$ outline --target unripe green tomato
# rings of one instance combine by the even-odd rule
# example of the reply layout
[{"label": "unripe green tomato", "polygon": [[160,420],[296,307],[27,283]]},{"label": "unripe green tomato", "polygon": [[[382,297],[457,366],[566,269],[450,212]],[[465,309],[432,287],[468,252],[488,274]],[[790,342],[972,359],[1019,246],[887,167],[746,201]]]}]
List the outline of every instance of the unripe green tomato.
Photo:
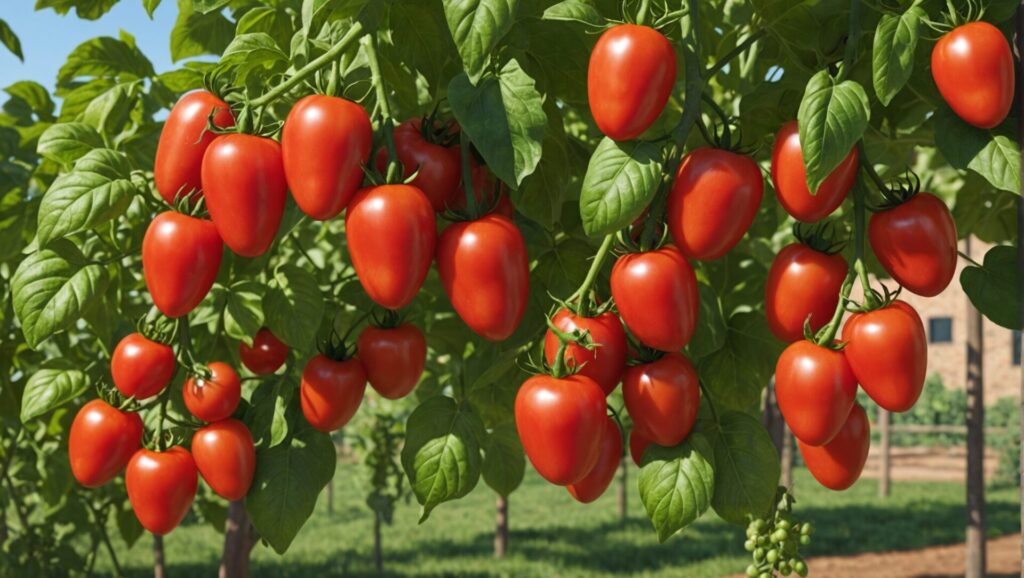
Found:
[{"label": "unripe green tomato", "polygon": [[792,574],[792,568],[789,563],[783,562],[779,567],[779,572],[784,576],[788,576]]},{"label": "unripe green tomato", "polygon": [[772,574],[768,572],[762,572],[759,576],[758,578],[773,578]]},{"label": "unripe green tomato", "polygon": [[749,552],[753,552],[755,550],[756,546],[756,542],[753,540],[746,540],[744,544],[744,549]]},{"label": "unripe green tomato", "polygon": [[804,523],[801,527],[801,534],[804,535],[811,535],[813,532],[813,528],[811,524],[812,523],[806,522],[808,523]]},{"label": "unripe green tomato", "polygon": [[803,560],[798,560],[792,563],[793,570],[801,577],[806,577],[808,573],[808,568],[806,564]]},{"label": "unripe green tomato", "polygon": [[754,528],[758,533],[766,528],[766,522],[762,519],[757,519],[752,522],[751,527]]},{"label": "unripe green tomato", "polygon": [[766,558],[767,562],[774,564],[779,558],[779,551],[775,549],[769,549],[766,554]]},{"label": "unripe green tomato", "polygon": [[800,544],[803,545],[809,545],[811,542],[811,537],[808,535],[801,535],[800,538]]},{"label": "unripe green tomato", "polygon": [[770,538],[773,543],[778,543],[784,541],[788,537],[788,533],[784,530],[776,530],[771,534]]},{"label": "unripe green tomato", "polygon": [[759,573],[759,570],[757,566],[751,563],[746,569],[746,575],[751,578],[757,577]]},{"label": "unripe green tomato", "polygon": [[791,525],[789,521],[785,519],[783,519],[777,523],[776,526],[777,529],[786,530],[790,529]]},{"label": "unripe green tomato", "polygon": [[764,560],[766,554],[766,550],[761,547],[757,547],[753,552],[753,557],[755,561],[759,563]]},{"label": "unripe green tomato", "polygon": [[759,545],[763,545],[767,544],[768,540],[766,536],[761,535],[756,538],[756,543]]}]

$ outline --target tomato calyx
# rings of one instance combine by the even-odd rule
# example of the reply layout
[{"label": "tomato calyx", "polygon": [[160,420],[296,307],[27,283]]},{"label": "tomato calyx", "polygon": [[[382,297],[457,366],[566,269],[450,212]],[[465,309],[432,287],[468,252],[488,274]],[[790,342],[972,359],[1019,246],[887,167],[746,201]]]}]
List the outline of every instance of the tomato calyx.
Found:
[{"label": "tomato calyx", "polygon": [[330,333],[327,337],[318,343],[318,350],[320,354],[329,359],[336,362],[346,361],[353,358],[356,353],[356,347],[348,343],[349,338],[354,329],[360,324],[357,320],[344,335],[340,335],[332,325]]},{"label": "tomato calyx", "polygon": [[795,223],[792,229],[793,235],[801,244],[805,245],[818,252],[828,255],[834,255],[839,253],[846,247],[846,240],[837,238],[838,226],[836,221],[828,220],[813,224],[799,222]]},{"label": "tomato calyx", "polygon": [[879,283],[882,287],[882,293],[873,288],[871,289],[872,299],[866,299],[864,303],[859,304],[847,299],[846,311],[852,313],[864,313],[888,307],[898,299],[903,290],[903,286],[898,286],[896,290],[892,290],[884,284]]},{"label": "tomato calyx", "polygon": [[902,176],[891,179],[890,183],[886,184],[876,172],[870,162],[862,156],[862,165],[870,178],[883,197],[883,202],[867,208],[873,212],[879,212],[896,207],[909,201],[916,195],[921,192],[921,178],[908,167]]},{"label": "tomato calyx", "polygon": [[423,139],[428,143],[442,146],[448,148],[452,147],[460,140],[460,128],[458,124],[453,118],[443,122],[439,117],[439,105],[436,104],[432,111],[428,114],[421,117],[419,131]]},{"label": "tomato calyx", "polygon": [[590,337],[589,331],[585,330],[575,329],[571,332],[565,332],[554,323],[552,317],[546,316],[547,328],[558,338],[559,344],[558,349],[553,363],[549,364],[543,355],[541,363],[537,368],[539,373],[546,373],[558,379],[565,378],[578,372],[587,363],[575,364],[566,363],[566,352],[569,344],[574,344],[591,351],[597,346]]},{"label": "tomato calyx", "polygon": [[627,366],[631,367],[653,363],[663,358],[663,357],[669,353],[649,347],[637,341],[629,334],[627,337],[629,341],[631,354],[627,362]]},{"label": "tomato calyx", "polygon": [[397,311],[389,309],[375,309],[369,313],[374,326],[383,329],[395,329],[402,325],[405,321],[405,315],[401,314]]},{"label": "tomato calyx", "polygon": [[710,129],[702,118],[698,118],[696,124],[702,136],[710,147],[726,150],[740,155],[749,156],[756,152],[758,147],[754,146],[742,146],[742,130],[737,118],[727,114],[707,93],[701,93],[701,99],[712,108],[718,120],[713,120]]},{"label": "tomato calyx", "polygon": [[453,222],[475,221],[489,214],[495,210],[501,198],[501,182],[495,177],[492,191],[481,191],[481,195],[478,199],[473,183],[472,144],[465,131],[459,131],[460,147],[461,177],[460,179],[464,194],[464,207],[459,209],[447,206],[443,214],[444,218]]},{"label": "tomato calyx", "polygon": [[97,383],[96,389],[98,397],[107,404],[123,412],[136,412],[143,408],[140,402],[133,396],[128,397],[123,394],[114,386],[104,381]]}]

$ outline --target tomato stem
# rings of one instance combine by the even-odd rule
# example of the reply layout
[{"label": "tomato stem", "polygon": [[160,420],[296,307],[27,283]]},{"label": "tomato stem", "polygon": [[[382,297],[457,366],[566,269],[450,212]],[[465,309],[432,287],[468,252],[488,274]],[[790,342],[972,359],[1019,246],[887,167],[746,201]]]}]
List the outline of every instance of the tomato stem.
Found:
[{"label": "tomato stem", "polygon": [[717,409],[713,400],[713,398],[703,380],[698,380],[699,386],[702,393],[702,397],[707,400],[713,419],[717,425],[721,423]]},{"label": "tomato stem", "polygon": [[465,198],[465,202],[468,214],[471,219],[475,219],[479,216],[475,193],[472,181],[471,154],[471,143],[466,131],[460,128],[460,153],[461,175]]},{"label": "tomato stem", "polygon": [[699,0],[687,0],[687,14],[681,18],[681,25],[683,33],[682,51],[685,69],[684,108],[683,114],[678,124],[672,131],[672,137],[682,148],[699,116],[701,96],[705,83],[703,78],[698,33],[700,25],[699,18]]},{"label": "tomato stem", "polygon": [[854,203],[855,235],[855,258],[854,267],[863,289],[865,304],[870,308],[876,307],[878,302],[871,288],[864,261],[865,251],[866,214],[865,191],[863,183],[859,180],[854,183],[853,191]]},{"label": "tomato stem", "polygon": [[590,311],[588,293],[596,280],[605,259],[613,243],[615,237],[614,234],[608,234],[605,237],[594,258],[586,277],[581,285],[577,290],[567,301],[571,302],[578,297],[578,302],[575,308],[575,313],[581,317],[589,317]]},{"label": "tomato stem", "polygon": [[864,0],[851,0],[850,5],[848,31],[842,69],[839,73],[838,78],[839,81],[845,80],[849,75],[853,67],[856,56],[857,48],[861,31],[861,5]]},{"label": "tomato stem", "polygon": [[375,90],[378,110],[381,118],[380,129],[383,134],[386,149],[388,153],[388,162],[385,177],[387,183],[397,183],[401,172],[393,138],[394,122],[379,63],[376,47],[376,40],[374,36],[369,34],[361,38],[360,42],[365,50],[371,74],[371,81]]},{"label": "tomato stem", "polygon": [[755,43],[767,32],[763,29],[759,29],[754,31],[738,45],[706,70],[704,74],[704,78],[710,78],[719,72],[734,59],[751,47]]},{"label": "tomato stem", "polygon": [[636,18],[636,25],[645,25],[649,8],[649,0],[641,0],[638,12]]},{"label": "tomato stem", "polygon": [[827,326],[820,331],[814,343],[822,347],[832,348],[832,344],[837,334],[853,284],[855,273],[853,269],[851,269],[844,280],[840,294],[840,298],[832,318]]}]

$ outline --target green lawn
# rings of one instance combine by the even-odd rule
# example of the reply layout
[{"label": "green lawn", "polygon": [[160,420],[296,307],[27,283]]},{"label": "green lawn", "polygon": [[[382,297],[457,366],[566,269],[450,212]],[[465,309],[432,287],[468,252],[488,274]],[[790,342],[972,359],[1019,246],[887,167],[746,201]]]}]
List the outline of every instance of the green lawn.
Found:
[{"label": "green lawn", "polygon": [[[468,498],[439,506],[424,525],[416,525],[419,509],[415,502],[399,507],[394,524],[383,531],[387,575],[431,577],[538,576],[573,576],[716,577],[741,571],[749,561],[742,547],[744,529],[724,524],[711,513],[693,527],[659,546],[635,491],[636,470],[631,470],[630,515],[624,524],[618,519],[613,486],[601,500],[586,506],[575,503],[564,489],[547,484],[532,472],[510,501],[510,553],[504,561],[492,559],[494,496],[482,482]],[[797,518],[812,520],[817,530],[808,555],[818,555],[906,549],[963,541],[964,486],[945,483],[895,483],[891,499],[877,500],[875,481],[864,480],[845,493],[833,493],[819,487],[802,469],[796,474]],[[340,464],[335,479],[335,514],[329,517],[323,497],[313,518],[308,522],[283,558],[259,544],[253,554],[253,575],[259,577],[334,577],[377,576],[372,564],[372,517],[363,502],[359,466]],[[222,538],[210,526],[183,526],[164,539],[170,576],[211,576],[219,558]],[[1019,510],[1015,489],[990,490],[988,518],[992,536],[1017,531]],[[130,576],[151,576],[151,539],[146,535],[130,550],[120,552]],[[115,545],[124,551],[124,543],[114,537]]]}]

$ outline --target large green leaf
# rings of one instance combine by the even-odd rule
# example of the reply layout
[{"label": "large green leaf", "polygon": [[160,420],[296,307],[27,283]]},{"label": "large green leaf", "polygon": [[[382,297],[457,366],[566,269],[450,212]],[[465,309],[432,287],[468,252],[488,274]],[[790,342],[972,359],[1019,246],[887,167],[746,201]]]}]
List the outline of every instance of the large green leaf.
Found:
[{"label": "large green leaf", "polygon": [[[14,83],[4,89],[12,98],[20,101],[42,120],[53,121],[53,113],[55,109],[55,105],[47,89],[37,82],[28,80],[22,80]],[[5,108],[11,104],[12,103],[6,103]]]},{"label": "large green leaf", "polygon": [[983,177],[993,186],[999,189],[1019,194],[1021,190],[1021,183],[1019,170],[1021,157],[1020,147],[1006,123],[993,129],[980,129],[972,126],[961,119],[947,106],[943,105],[935,111],[935,142],[943,156],[956,168],[973,170]]},{"label": "large green leaf", "polygon": [[884,14],[880,20],[876,29],[873,48],[873,83],[875,92],[882,104],[888,106],[892,99],[903,87],[910,78],[913,71],[914,55],[918,39],[920,22],[928,16],[923,9],[915,5],[902,14]]},{"label": "large green leaf", "polygon": [[614,233],[632,223],[649,204],[657,190],[662,170],[659,147],[654,143],[639,141],[621,142],[605,137],[597,147],[592,156],[583,181],[580,199],[580,211],[585,232],[592,237]]},{"label": "large green leaf", "polygon": [[549,229],[554,227],[560,216],[562,205],[568,191],[570,176],[569,172],[568,145],[562,125],[562,119],[554,103],[545,103],[549,117],[543,140],[543,155],[535,172],[524,179],[520,187],[511,193],[511,198],[518,211]]},{"label": "large green leaf", "polygon": [[543,14],[543,19],[547,20],[566,21],[574,21],[584,23],[593,26],[601,26],[606,22],[596,7],[590,2],[583,0],[564,0],[547,8]]},{"label": "large green leaf", "polygon": [[259,329],[263,326],[265,318],[263,308],[264,286],[254,281],[242,281],[231,286],[226,292],[226,303],[224,311],[224,328],[227,335],[252,347],[252,341]]},{"label": "large green leaf", "polygon": [[798,112],[799,133],[809,190],[816,192],[819,186],[849,153],[867,128],[870,115],[870,108],[867,96],[862,86],[854,80],[836,81],[826,69],[814,74],[807,85]]},{"label": "large green leaf", "polygon": [[715,470],[715,488],[711,506],[722,519],[735,524],[745,525],[748,521],[748,516],[761,517],[768,512],[775,496],[780,475],[780,464],[778,454],[770,436],[757,418],[737,411],[727,411],[719,415],[719,421],[704,418],[698,422],[697,430],[707,436],[713,446]]},{"label": "large green leaf", "polygon": [[59,14],[66,15],[72,9],[74,9],[78,17],[87,20],[96,20],[108,12],[119,0],[36,0],[35,10],[41,10],[47,8],[51,8]]},{"label": "large green leaf", "polygon": [[769,381],[783,345],[772,336],[762,312],[740,312],[730,316],[724,345],[716,351],[700,359],[698,365],[700,375],[720,406],[751,413],[758,412],[762,391]]},{"label": "large green leaf", "polygon": [[231,41],[234,35],[234,26],[219,10],[206,13],[195,11],[192,6],[192,0],[178,0],[179,12],[174,26],[171,32],[170,47],[172,61],[176,62],[183,59],[206,54],[220,55]]},{"label": "large green leaf", "polygon": [[715,461],[713,449],[702,434],[694,432],[679,446],[667,448],[652,444],[645,452],[639,478],[640,498],[656,530],[660,542],[665,542],[669,537],[697,520],[710,507],[715,489]]},{"label": "large green leaf", "polygon": [[151,62],[135,47],[122,40],[109,37],[97,37],[84,42],[74,49],[58,72],[58,86],[68,85],[73,80],[85,77],[117,77],[123,80],[133,80],[155,75]]},{"label": "large green leaf", "polygon": [[1020,273],[1016,247],[1010,246],[995,246],[986,253],[981,267],[971,266],[964,268],[960,276],[961,286],[975,307],[984,315],[994,322],[1009,329],[1022,330],[1022,322],[1020,292]]},{"label": "large green leaf", "polygon": [[234,67],[239,82],[244,82],[250,74],[258,69],[269,70],[275,70],[282,69],[288,63],[288,57],[271,37],[264,32],[243,34],[236,36],[224,50],[221,60],[222,65]]},{"label": "large green leaf", "polygon": [[69,165],[94,149],[103,147],[102,137],[93,127],[81,122],[68,122],[51,125],[40,137],[37,147],[38,154],[63,165]]},{"label": "large green leaf", "polygon": [[699,296],[699,308],[697,328],[688,346],[689,353],[698,360],[721,349],[725,345],[728,334],[728,328],[723,315],[721,304],[713,288],[707,283],[702,281],[698,284]]},{"label": "large green leaf", "polygon": [[20,40],[5,20],[0,19],[0,44],[2,44],[13,54],[20,60],[24,62],[24,56],[23,54]]},{"label": "large green leaf", "polygon": [[514,421],[507,421],[497,425],[488,436],[485,445],[485,453],[482,465],[482,472],[485,483],[500,495],[506,497],[518,488],[523,479],[525,470],[525,454],[517,433]]},{"label": "large green leaf", "polygon": [[469,79],[474,85],[480,80],[498,43],[514,24],[519,0],[443,0],[445,17]]},{"label": "large green leaf", "polygon": [[87,105],[82,115],[83,122],[95,128],[101,133],[114,138],[119,135],[126,123],[130,120],[129,116],[138,103],[140,84],[139,80],[129,82],[117,83],[99,95]]},{"label": "large green leaf", "polygon": [[324,311],[324,302],[315,276],[305,269],[292,265],[283,265],[276,270],[274,277],[274,284],[269,290],[263,305],[266,324],[274,335],[292,347],[302,351],[312,351]]},{"label": "large green leaf", "polygon": [[85,373],[79,370],[51,368],[37,370],[28,380],[23,393],[21,411],[21,420],[26,423],[63,405],[85,392],[89,385],[89,380]]}]

